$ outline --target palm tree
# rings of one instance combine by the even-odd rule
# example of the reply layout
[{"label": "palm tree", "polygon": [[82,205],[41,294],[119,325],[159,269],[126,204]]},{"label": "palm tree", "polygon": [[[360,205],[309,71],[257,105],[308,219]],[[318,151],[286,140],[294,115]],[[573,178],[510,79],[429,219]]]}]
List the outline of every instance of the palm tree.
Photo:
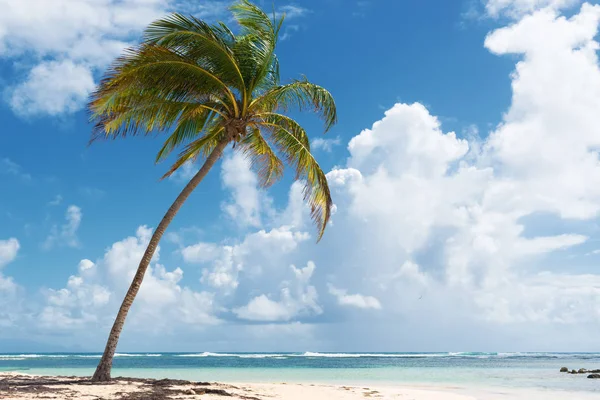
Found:
[{"label": "palm tree", "polygon": [[219,159],[229,144],[249,157],[263,187],[269,187],[283,175],[283,159],[296,169],[296,178],[305,180],[304,197],[311,209],[311,215],[318,227],[318,241],[322,237],[330,216],[332,201],[325,174],[311,153],[307,134],[300,124],[284,114],[290,107],[309,108],[321,114],[327,132],[337,121],[335,102],[329,92],[303,78],[284,85],[280,84],[278,59],[275,50],[283,18],[271,20],[260,8],[246,0],[240,0],[229,8],[239,25],[238,34],[233,33],[224,23],[211,25],[197,18],[174,14],[153,23],[146,29],[142,44],[129,50],[112,65],[92,97],[89,106],[92,120],[96,122],[92,140],[167,131],[171,132],[159,152],[156,161],[164,160],[174,149],[181,149],[176,161],[163,178],[171,175],[186,163],[204,160],[202,167],[185,187],[168,210],[154,232],[120,308],[109,336],[103,355],[92,379],[96,382],[109,380],[114,354],[128,312],[140,288],[145,273],[163,234],[185,201]]}]

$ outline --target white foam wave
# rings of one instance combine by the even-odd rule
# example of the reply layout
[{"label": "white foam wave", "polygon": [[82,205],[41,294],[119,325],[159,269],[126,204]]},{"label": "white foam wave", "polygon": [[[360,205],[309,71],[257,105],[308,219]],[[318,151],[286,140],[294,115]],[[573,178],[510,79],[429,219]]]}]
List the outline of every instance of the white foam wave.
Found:
[{"label": "white foam wave", "polygon": [[122,353],[115,353],[115,357],[160,357],[163,355],[161,354],[140,354]]},{"label": "white foam wave", "polygon": [[326,353],[310,352],[306,352],[299,356],[304,357],[313,357],[336,358],[362,358],[366,357],[379,358],[415,358],[438,357],[442,357],[447,356],[447,353],[379,353]]},{"label": "white foam wave", "polygon": [[287,358],[288,354],[239,354],[225,353],[221,353],[203,352],[205,353],[187,354],[180,354],[176,356],[181,357],[193,357],[197,358],[212,357],[232,357],[253,359],[253,358],[257,359],[264,358],[271,358],[278,359]]},{"label": "white foam wave", "polygon": [[68,355],[50,355],[28,354],[20,354],[18,355],[0,355],[0,358],[7,359],[13,359],[20,358],[18,359],[35,358],[66,358],[70,356]]}]

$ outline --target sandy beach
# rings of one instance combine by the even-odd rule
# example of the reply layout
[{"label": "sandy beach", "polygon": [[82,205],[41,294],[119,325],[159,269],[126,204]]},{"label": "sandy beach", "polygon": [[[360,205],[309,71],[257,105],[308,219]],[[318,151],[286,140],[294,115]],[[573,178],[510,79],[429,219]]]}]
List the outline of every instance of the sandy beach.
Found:
[{"label": "sandy beach", "polygon": [[581,392],[550,391],[539,389],[471,389],[455,386],[426,387],[422,386],[387,386],[367,385],[353,386],[299,383],[217,383],[142,379],[116,378],[109,384],[92,385],[85,379],[77,377],[46,377],[14,373],[0,373],[0,399],[7,400],[38,399],[125,400],[204,399],[266,400],[271,399],[294,400],[341,400],[374,399],[433,400],[486,400],[509,399],[546,400],[579,399],[583,400],[597,398],[597,394]]}]

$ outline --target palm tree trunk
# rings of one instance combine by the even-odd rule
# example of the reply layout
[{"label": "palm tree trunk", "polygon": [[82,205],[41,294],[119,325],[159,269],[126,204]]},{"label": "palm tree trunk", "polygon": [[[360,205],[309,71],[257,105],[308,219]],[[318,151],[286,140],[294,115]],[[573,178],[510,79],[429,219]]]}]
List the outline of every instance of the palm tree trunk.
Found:
[{"label": "palm tree trunk", "polygon": [[166,213],[154,232],[146,250],[141,260],[136,273],[120,308],[109,335],[107,343],[102,357],[92,378],[92,382],[103,382],[110,381],[112,364],[118,341],[128,313],[133,302],[140,288],[146,271],[154,254],[158,244],[166,229],[186,200],[211,169],[219,158],[229,142],[227,141],[222,141],[215,147],[206,160],[203,166],[184,188]]}]

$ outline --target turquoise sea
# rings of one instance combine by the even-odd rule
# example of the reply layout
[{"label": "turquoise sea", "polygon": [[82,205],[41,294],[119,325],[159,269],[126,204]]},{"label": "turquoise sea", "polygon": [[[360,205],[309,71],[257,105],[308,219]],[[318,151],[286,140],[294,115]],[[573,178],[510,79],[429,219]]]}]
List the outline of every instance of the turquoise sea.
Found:
[{"label": "turquoise sea", "polygon": [[[561,390],[598,392],[600,397],[600,380],[590,379],[585,374],[573,375],[558,372],[561,367],[595,369],[600,369],[600,353],[332,353],[306,353],[116,353],[113,376],[184,379],[198,381],[245,382],[300,382],[354,384],[369,383],[383,385],[405,384],[454,385],[465,387],[507,387],[556,389]],[[33,374],[75,376],[91,376],[101,354],[87,353],[72,354],[60,353],[46,354],[0,354],[0,372],[13,371]]]}]

